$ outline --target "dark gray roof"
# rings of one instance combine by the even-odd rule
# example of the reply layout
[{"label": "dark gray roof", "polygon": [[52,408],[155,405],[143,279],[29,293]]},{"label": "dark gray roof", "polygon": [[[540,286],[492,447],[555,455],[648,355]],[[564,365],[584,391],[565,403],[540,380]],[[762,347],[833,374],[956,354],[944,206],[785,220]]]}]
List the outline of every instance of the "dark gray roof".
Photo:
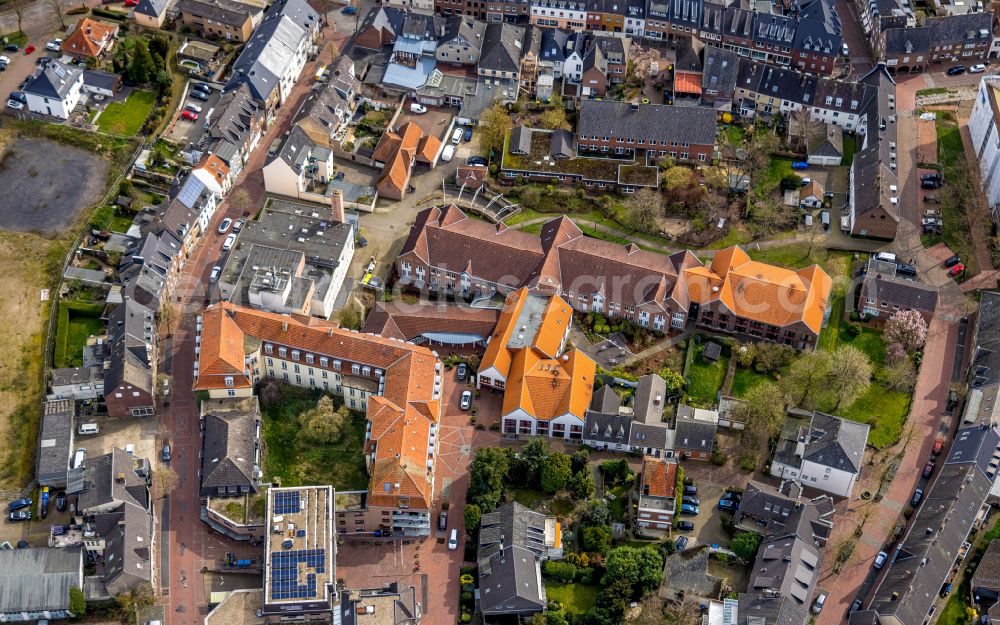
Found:
[{"label": "dark gray roof", "polygon": [[1000,540],[995,539],[990,542],[979,563],[973,575],[971,582],[971,587],[974,593],[977,593],[979,589],[985,589],[994,593],[1000,593]]},{"label": "dark gray roof", "polygon": [[194,16],[201,17],[237,28],[242,26],[246,21],[262,11],[261,7],[233,0],[181,0],[179,7],[180,11]]},{"label": "dark gray roof", "polygon": [[529,154],[531,150],[532,129],[526,126],[520,125],[512,129],[509,147],[509,151],[514,154]]},{"label": "dark gray roof", "polygon": [[703,69],[701,57],[701,50],[705,45],[693,38],[686,38],[679,41],[676,56],[675,68],[680,71],[701,73]]},{"label": "dark gray roof", "polygon": [[704,53],[702,84],[703,94],[709,95],[716,98],[730,98],[734,92],[740,65],[740,58],[735,52],[712,46],[706,46]]},{"label": "dark gray roof", "polygon": [[653,104],[639,105],[608,100],[586,100],[581,103],[577,133],[581,136],[611,136],[623,139],[636,139],[643,138],[648,141],[686,143],[697,145],[714,145],[716,134],[716,113],[709,108],[679,107]]},{"label": "dark gray roof", "polygon": [[150,393],[153,389],[152,368],[155,357],[152,348],[155,337],[155,317],[151,310],[132,299],[126,299],[111,314],[108,321],[108,330],[110,349],[109,364],[104,373],[105,393],[110,393],[122,383],[129,384]]},{"label": "dark gray roof", "polygon": [[65,487],[73,436],[74,400],[54,400],[44,402],[37,460],[36,478],[40,486]]},{"label": "dark gray roof", "polygon": [[566,130],[560,129],[552,132],[550,142],[550,155],[557,158],[571,158],[575,153],[573,145],[573,137],[572,133]]},{"label": "dark gray roof", "polygon": [[917,54],[930,51],[932,47],[975,44],[992,41],[992,14],[988,12],[975,12],[962,15],[950,15],[939,17],[927,17],[921,27],[891,28],[884,31],[886,56]]},{"label": "dark gray roof", "polygon": [[980,304],[976,319],[975,332],[973,339],[973,358],[970,368],[971,383],[975,388],[991,384],[1000,383],[1000,292],[986,291],[981,294]]},{"label": "dark gray roof", "polygon": [[586,411],[583,436],[584,440],[610,444],[628,444],[633,424],[631,415],[619,415],[616,411],[612,413],[605,413]]},{"label": "dark gray roof", "polygon": [[141,0],[134,9],[135,12],[141,15],[145,15],[155,17],[159,17],[165,13],[170,3],[170,0]]},{"label": "dark gray roof", "polygon": [[101,367],[93,366],[85,367],[61,368],[51,370],[51,380],[50,384],[53,388],[61,386],[92,383],[102,381],[103,379]]},{"label": "dark gray roof", "polygon": [[810,438],[806,445],[803,458],[821,465],[849,472],[860,473],[870,425],[817,412],[814,414],[810,428]]},{"label": "dark gray roof", "polygon": [[658,374],[648,374],[639,378],[634,397],[634,414],[636,420],[644,423],[653,424],[661,423],[666,399],[666,382]]},{"label": "dark gray roof", "polygon": [[461,45],[467,45],[471,48],[479,51],[483,43],[483,38],[486,26],[484,22],[465,16],[458,15],[447,18],[445,32],[439,43],[453,43]]},{"label": "dark gray roof", "polygon": [[22,612],[60,611],[69,609],[69,590],[73,587],[83,589],[83,551],[77,547],[64,548],[31,548],[0,551],[0,614],[16,614]]},{"label": "dark gray roof", "polygon": [[542,36],[540,46],[540,58],[545,61],[549,61],[555,63],[562,63],[566,57],[565,49],[570,35],[567,31],[551,28],[546,28],[542,30]]},{"label": "dark gray roof", "polygon": [[694,452],[711,452],[714,445],[714,439],[717,428],[716,424],[692,419],[678,419],[676,423],[675,449]]},{"label": "dark gray roof", "polygon": [[667,434],[668,430],[666,424],[650,424],[633,421],[629,441],[630,446],[635,447],[658,449],[665,449],[667,442]]},{"label": "dark gray roof", "polygon": [[79,496],[78,507],[80,511],[86,513],[93,510],[123,503],[130,503],[146,509],[149,503],[149,496],[146,478],[138,474],[136,467],[144,461],[131,457],[123,450],[114,447],[112,452],[85,460],[84,492]]},{"label": "dark gray roof", "polygon": [[239,493],[256,492],[256,482],[254,471],[259,443],[257,434],[260,418],[256,400],[252,398],[230,404],[213,402],[209,411],[204,415],[201,481],[201,497],[220,496],[218,488],[235,488]]},{"label": "dark gray roof", "polygon": [[521,547],[508,545],[489,558],[488,572],[484,574],[481,560],[479,585],[480,591],[480,608],[484,615],[502,615],[539,612],[545,608],[544,587],[541,581],[540,566],[537,557],[530,551]]},{"label": "dark gray roof", "polygon": [[94,88],[109,90],[116,90],[121,83],[121,76],[99,70],[84,70],[83,75],[85,85]]},{"label": "dark gray roof", "polygon": [[935,311],[938,299],[937,289],[913,280],[867,273],[862,284],[860,308],[869,299],[879,302],[885,302],[891,305],[898,305],[902,309],[910,309],[919,311],[923,313],[931,314]]},{"label": "dark gray roof", "polygon": [[308,162],[313,150],[318,147],[309,135],[298,125],[293,125],[292,129],[282,145],[280,150],[269,162],[279,159],[285,161],[292,169],[296,174],[300,174],[303,168]]},{"label": "dark gray roof", "polygon": [[479,64],[479,68],[494,71],[515,72],[519,70],[523,42],[525,34],[525,28],[506,23],[491,23],[486,26]]},{"label": "dark gray roof", "polygon": [[932,29],[925,26],[920,27],[890,28],[883,32],[886,56],[891,56],[911,54],[917,54],[928,51],[932,45],[933,35]]},{"label": "dark gray roof", "polygon": [[[231,90],[227,90],[221,97],[215,108],[216,113],[209,134],[211,141],[209,148],[214,154],[231,166],[233,158],[247,149],[254,130],[260,128],[264,114],[263,107],[256,101],[247,84],[243,83]],[[230,145],[232,149],[225,148]]]},{"label": "dark gray roof", "polygon": [[620,398],[610,385],[605,384],[593,393],[590,408],[592,411],[610,414],[617,413],[621,403]]},{"label": "dark gray roof", "polygon": [[23,89],[25,93],[62,100],[71,89],[73,85],[81,76],[83,70],[63,63],[59,61],[52,61],[30,79]]},{"label": "dark gray roof", "polygon": [[140,506],[130,503],[124,503],[113,511],[95,516],[93,523],[98,529],[98,534],[105,539],[104,561],[105,565],[102,581],[109,595],[114,596],[137,586],[151,581],[153,565],[151,554],[152,536],[152,515]]}]

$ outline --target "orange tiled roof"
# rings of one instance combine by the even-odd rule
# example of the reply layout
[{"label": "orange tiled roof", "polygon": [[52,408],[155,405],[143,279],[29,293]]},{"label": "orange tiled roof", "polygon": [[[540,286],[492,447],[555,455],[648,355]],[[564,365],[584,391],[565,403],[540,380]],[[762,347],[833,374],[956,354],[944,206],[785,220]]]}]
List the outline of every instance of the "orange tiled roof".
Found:
[{"label": "orange tiled roof", "polygon": [[85,17],[80,19],[75,28],[66,38],[61,45],[61,50],[67,53],[87,57],[97,57],[104,51],[117,30],[117,26],[109,25]]},{"label": "orange tiled roof", "polygon": [[230,170],[228,166],[217,156],[213,154],[206,154],[197,166],[209,172],[221,186],[225,179],[229,176]]},{"label": "orange tiled roof", "polygon": [[781,328],[800,321],[817,334],[821,331],[823,318],[832,287],[832,279],[817,265],[796,271],[752,260],[738,245],[717,252],[709,268],[693,267],[685,271],[691,300],[700,304],[719,301],[736,316]]},{"label": "orange tiled roof", "polygon": [[419,139],[416,151],[418,160],[429,163],[433,161],[441,146],[441,142],[438,137],[430,135],[425,135]]},{"label": "orange tiled roof", "polygon": [[800,191],[800,200],[803,200],[811,196],[815,196],[817,199],[822,200],[824,196],[824,188],[816,180],[812,180],[809,184],[805,185]]},{"label": "orange tiled roof", "polygon": [[702,94],[701,77],[696,74],[681,72],[675,74],[674,84],[675,92],[698,95]]},{"label": "orange tiled roof", "polygon": [[[365,450],[371,455],[371,492],[378,505],[396,506],[398,497],[409,497],[412,509],[428,509],[433,493],[433,474],[426,464],[434,462],[434,452],[428,449],[429,432],[439,422],[440,404],[435,392],[439,383],[436,356],[428,348],[378,336],[348,331],[324,320],[288,316],[242,307],[224,301],[206,310],[203,316],[197,390],[226,389],[222,376],[238,368],[242,372],[247,337],[310,353],[367,365],[384,370],[383,395],[369,397],[367,416],[372,426]],[[385,491],[385,483],[391,483],[390,491]]]},{"label": "orange tiled roof", "polygon": [[410,175],[410,169],[411,161],[408,152],[400,149],[393,155],[391,159],[384,168],[379,183],[388,180],[395,189],[402,190],[407,187]]},{"label": "orange tiled roof", "polygon": [[648,457],[644,459],[642,477],[643,494],[655,497],[674,497],[676,492],[677,464],[663,460]]}]

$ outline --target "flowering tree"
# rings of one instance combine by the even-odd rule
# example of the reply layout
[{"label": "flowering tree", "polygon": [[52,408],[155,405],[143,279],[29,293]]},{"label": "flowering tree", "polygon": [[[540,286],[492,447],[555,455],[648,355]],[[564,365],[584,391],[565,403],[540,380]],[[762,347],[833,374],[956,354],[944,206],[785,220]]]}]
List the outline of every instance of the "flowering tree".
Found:
[{"label": "flowering tree", "polygon": [[913,310],[899,311],[889,319],[885,328],[885,339],[890,343],[900,343],[909,354],[922,348],[927,338],[928,328],[924,319],[919,312]]}]

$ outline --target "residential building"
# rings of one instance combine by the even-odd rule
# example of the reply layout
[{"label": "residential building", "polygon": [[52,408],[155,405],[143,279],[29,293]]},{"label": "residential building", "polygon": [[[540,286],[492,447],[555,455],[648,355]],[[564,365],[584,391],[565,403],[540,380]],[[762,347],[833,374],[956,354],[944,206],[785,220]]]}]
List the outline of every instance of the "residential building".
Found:
[{"label": "residential building", "polygon": [[[235,304],[283,314],[313,315],[325,319],[332,315],[355,250],[355,223],[346,223],[346,216],[342,208],[337,212],[318,206],[270,199],[256,220],[247,221],[240,235],[240,247],[231,251],[218,279],[220,294],[223,299]],[[339,208],[339,196],[334,193],[332,209]]]},{"label": "residential building", "polygon": [[716,131],[715,111],[705,108],[692,108],[650,104],[637,104],[607,100],[591,101],[581,101],[577,131],[577,138],[580,154],[608,153],[618,156],[633,156],[640,150],[652,155],[669,156],[676,159],[704,162],[710,161],[714,154]]},{"label": "residential building", "polygon": [[994,224],[1000,224],[1000,176],[997,169],[1000,164],[1000,135],[996,125],[1000,115],[1000,80],[994,77],[986,76],[980,82],[978,91],[968,123],[969,130],[976,155],[980,176],[979,176]]},{"label": "residential building", "polygon": [[141,0],[133,9],[131,17],[138,25],[148,28],[157,29],[161,28],[170,13],[175,12],[176,0]]},{"label": "residential building", "polygon": [[833,124],[825,124],[822,131],[807,139],[807,161],[810,165],[825,166],[839,166],[844,158],[843,135],[843,129]]},{"label": "residential building", "polygon": [[887,239],[894,239],[900,220],[896,152],[896,128],[895,83],[884,66],[879,65],[858,81],[876,88],[873,92],[874,96],[866,100],[857,132],[858,146],[850,170],[849,221],[850,231],[853,236]]},{"label": "residential building", "polygon": [[673,457],[673,433],[662,421],[665,383],[661,377],[653,373],[639,378],[630,407],[622,406],[620,398],[609,385],[604,385],[593,394],[590,408],[586,411],[583,440],[584,444],[600,449],[627,452],[638,452],[653,458]]},{"label": "residential building", "polygon": [[236,0],[180,0],[178,4],[180,22],[187,28],[209,39],[223,39],[240,43],[246,42],[261,23],[264,4],[247,3]]},{"label": "residential building", "polygon": [[776,448],[770,471],[772,476],[795,481],[804,486],[816,489],[838,497],[850,498],[857,480],[860,475],[870,425],[837,417],[819,412],[812,412],[790,409],[789,413],[791,417],[786,423]]},{"label": "residential building", "polygon": [[824,201],[824,190],[817,180],[812,180],[800,189],[799,194],[799,207],[805,209],[818,209],[823,207]]},{"label": "residential building", "polygon": [[419,345],[466,346],[484,347],[496,326],[500,312],[493,308],[476,308],[438,303],[421,303],[413,304],[376,302],[366,318],[362,331],[368,333],[415,343]]},{"label": "residential building", "polygon": [[242,171],[250,155],[257,146],[262,136],[265,119],[264,106],[256,101],[247,84],[243,83],[223,93],[215,107],[215,112],[209,120],[207,151],[220,160],[229,168],[230,181],[235,180]]},{"label": "residential building", "polygon": [[981,295],[979,310],[971,317],[966,348],[970,354],[969,361],[969,368],[966,381],[969,387],[964,412],[963,423],[991,426],[996,426],[1000,420],[1000,360],[997,356],[1000,352],[1000,334],[997,330],[1000,326],[1000,293],[985,290]]},{"label": "residential building", "polygon": [[61,489],[67,486],[67,473],[70,457],[73,452],[75,409],[75,402],[69,398],[43,402],[40,432],[38,436],[39,445],[36,457],[36,472],[35,477],[39,486]]},{"label": "residential building", "polygon": [[147,232],[134,240],[134,245],[130,246],[123,255],[119,268],[119,275],[123,284],[123,295],[152,310],[160,310],[160,299],[171,291],[184,258],[182,253],[183,243],[180,237],[173,231],[164,229],[157,232]]},{"label": "residential building", "polygon": [[993,539],[989,543],[978,564],[971,578],[970,585],[972,594],[983,609],[984,617],[988,617],[989,623],[993,624],[1000,620],[1000,582],[1000,541]]},{"label": "residential building", "polygon": [[578,33],[572,36],[570,45],[572,49],[564,63],[564,71],[567,81],[574,84],[565,86],[564,90],[568,95],[591,99],[604,97],[608,89],[625,81],[629,56],[630,40],[620,36],[616,36],[586,33]]},{"label": "residential building", "polygon": [[357,590],[342,590],[340,597],[340,607],[342,614],[341,625],[367,625],[372,618],[388,618],[395,625],[419,625],[422,614],[422,604],[417,601],[415,588],[411,586],[401,586],[399,582],[394,581],[380,588]]},{"label": "residential building", "polygon": [[394,131],[386,130],[377,144],[372,157],[377,167],[381,167],[382,172],[376,186],[379,196],[400,201],[408,191],[413,168],[419,163],[434,168],[441,150],[441,141],[436,136],[424,134],[419,125],[414,122],[407,122]]},{"label": "residential building", "polygon": [[221,602],[210,609],[204,619],[204,625],[231,625],[235,623],[240,623],[242,619],[248,620],[255,617],[263,606],[263,590],[258,588],[240,589],[229,591]]},{"label": "residential building", "polygon": [[508,502],[494,511],[483,515],[479,532],[478,554],[480,598],[477,606],[484,617],[515,614],[525,616],[543,611],[547,604],[540,566],[544,560],[563,558],[561,525],[556,518],[533,511],[515,502]]},{"label": "residential building", "polygon": [[866,603],[867,608],[851,614],[850,623],[855,624],[877,619],[879,623],[906,624],[923,622],[937,611],[939,592],[956,565],[962,545],[966,541],[991,493],[996,477],[996,458],[1000,453],[1000,436],[991,425],[959,429],[950,449],[944,457],[936,477],[925,492],[922,502],[910,521],[899,545],[892,552]]},{"label": "residential building", "polygon": [[316,143],[300,126],[294,124],[288,135],[284,140],[279,151],[272,156],[263,167],[264,187],[267,192],[296,199],[320,203],[331,203],[330,195],[332,191],[329,185],[334,175],[333,153],[330,148]]},{"label": "residential building", "polygon": [[896,264],[882,263],[873,260],[869,262],[868,269],[863,278],[855,309],[862,314],[879,319],[888,319],[899,311],[914,310],[920,313],[928,325],[935,312],[938,301],[938,292],[936,288],[916,281],[896,276]]},{"label": "residential building", "polygon": [[352,531],[424,536],[429,534],[437,450],[435,442],[441,413],[440,398],[441,364],[429,349],[401,341],[348,331],[324,320],[287,316],[246,308],[223,302],[208,308],[201,317],[200,349],[195,390],[206,390],[212,398],[249,397],[256,383],[269,378],[308,388],[318,388],[341,397],[349,409],[365,411],[370,425],[366,432],[365,457],[370,479],[362,520]]},{"label": "residential building", "polygon": [[327,67],[327,84],[314,97],[308,100],[301,115],[295,122],[319,146],[330,148],[340,145],[346,133],[346,124],[355,115],[360,99],[361,85],[355,74],[355,63],[347,55],[339,57]]},{"label": "residential building", "polygon": [[154,414],[154,389],[156,374],[157,354],[155,317],[152,311],[131,299],[127,299],[111,313],[108,322],[110,353],[104,368],[104,396],[109,416],[116,417],[148,417]]},{"label": "residential building", "polygon": [[701,103],[720,112],[732,112],[737,79],[741,64],[740,59],[736,52],[712,46],[705,46],[701,77]]},{"label": "residential building", "polygon": [[674,445],[673,450],[677,457],[689,459],[710,460],[715,446],[715,437],[718,426],[719,415],[717,411],[697,408],[682,404],[678,406],[674,429]]},{"label": "residential building", "polygon": [[33,113],[57,117],[64,120],[68,118],[80,100],[83,93],[84,78],[82,69],[57,61],[53,61],[29,78],[22,91],[26,95],[28,109]]},{"label": "residential building", "polygon": [[0,551],[0,588],[5,589],[0,595],[0,619],[4,622],[31,622],[80,618],[83,614],[74,614],[71,610],[70,590],[74,588],[82,590],[84,586],[84,564],[83,551],[75,546],[63,549],[41,548],[11,549]]},{"label": "residential building", "polygon": [[331,486],[305,486],[290,488],[270,488],[267,497],[267,527],[278,530],[266,532],[265,559],[265,574],[263,584],[264,598],[261,610],[265,622],[275,623],[291,620],[314,621],[329,621],[334,618],[333,609],[337,603],[336,560],[336,542],[333,527],[333,518],[336,507],[334,490]]},{"label": "residential building", "polygon": [[[807,500],[798,495],[780,492],[772,487],[750,481],[747,486],[736,515],[737,527],[760,533],[764,536],[753,564],[750,582],[746,592],[740,593],[738,608],[741,622],[762,622],[788,625],[808,622],[819,581],[825,547],[832,531],[833,502],[827,495]],[[744,519],[752,520],[749,526]]]},{"label": "residential building", "polygon": [[118,25],[100,22],[88,17],[83,17],[69,30],[60,47],[62,54],[83,61],[90,59],[99,59],[106,53],[112,50],[118,31]]},{"label": "residential building", "polygon": [[49,399],[61,399],[82,400],[95,399],[103,396],[103,366],[88,366],[69,368],[51,369],[49,387],[50,388]]},{"label": "residential building", "polygon": [[986,60],[994,48],[993,22],[995,18],[991,12],[974,12],[963,15],[946,15],[935,17],[926,17],[921,24],[894,25],[877,34],[871,33],[875,39],[874,49],[878,59],[886,64],[888,70],[894,74],[921,73],[936,65],[955,62],[976,63]]},{"label": "residential building", "polygon": [[368,50],[379,50],[386,46],[393,45],[401,31],[406,12],[396,7],[382,5],[374,7],[365,17],[358,29],[355,38],[355,47]]},{"label": "residential building", "polygon": [[515,81],[519,80],[519,73],[525,38],[526,29],[506,22],[487,24],[484,32],[480,58],[477,67],[477,74],[482,77],[511,79]]},{"label": "residential building", "polygon": [[630,451],[629,442],[633,422],[632,415],[621,410],[620,399],[610,386],[605,385],[593,393],[590,407],[585,414],[585,421],[582,440],[585,445],[601,450]]},{"label": "residential building", "polygon": [[478,369],[476,386],[503,390],[504,398],[501,413],[501,429],[505,434],[538,435],[577,440],[582,440],[585,413],[590,402],[596,371],[596,363],[578,349],[564,351],[572,323],[572,308],[559,295],[543,296],[530,294],[526,287],[509,294]]},{"label": "residential building", "polygon": [[484,36],[487,26],[482,22],[467,16],[456,15],[448,18],[445,35],[439,40],[435,55],[438,62],[460,66],[477,66],[479,62],[482,48],[484,44]]},{"label": "residential building", "polygon": [[230,497],[256,493],[261,475],[261,415],[256,397],[234,399],[210,399],[202,402],[201,415],[202,448],[201,452],[200,497]]},{"label": "residential building", "polygon": [[232,76],[224,91],[228,92],[246,84],[255,100],[262,104],[270,121],[276,108],[285,102],[302,71],[309,55],[315,51],[315,41],[319,34],[319,15],[303,0],[279,0],[268,8],[259,26],[253,33],[233,64]]},{"label": "residential building", "polygon": [[678,466],[676,460],[658,459],[646,457],[643,462],[637,511],[637,525],[643,530],[656,530],[669,532],[672,527],[676,506],[677,470]]}]

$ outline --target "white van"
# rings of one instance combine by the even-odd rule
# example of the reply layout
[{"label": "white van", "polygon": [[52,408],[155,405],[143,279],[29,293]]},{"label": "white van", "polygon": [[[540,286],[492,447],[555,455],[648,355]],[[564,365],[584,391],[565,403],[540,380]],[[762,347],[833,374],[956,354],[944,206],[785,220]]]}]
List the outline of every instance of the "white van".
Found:
[{"label": "white van", "polygon": [[445,146],[442,152],[440,159],[443,162],[447,162],[451,161],[454,155],[456,150],[456,146],[451,144]]},{"label": "white van", "polygon": [[99,427],[97,423],[81,423],[78,429],[78,434],[83,435],[91,435],[99,433]]},{"label": "white van", "polygon": [[82,466],[85,459],[86,453],[86,448],[79,448],[76,452],[73,461],[72,468],[74,469],[78,468]]},{"label": "white van", "polygon": [[457,550],[458,546],[458,538],[457,529],[452,529],[450,535],[448,542],[448,550]]},{"label": "white van", "polygon": [[423,105],[416,102],[411,102],[409,109],[410,113],[417,114],[423,114],[427,113],[427,108]]},{"label": "white van", "polygon": [[874,259],[880,261],[892,262],[896,262],[896,256],[894,253],[886,252],[879,252],[874,255]]},{"label": "white van", "polygon": [[456,127],[451,137],[451,144],[458,145],[461,141],[465,131],[463,127]]}]

